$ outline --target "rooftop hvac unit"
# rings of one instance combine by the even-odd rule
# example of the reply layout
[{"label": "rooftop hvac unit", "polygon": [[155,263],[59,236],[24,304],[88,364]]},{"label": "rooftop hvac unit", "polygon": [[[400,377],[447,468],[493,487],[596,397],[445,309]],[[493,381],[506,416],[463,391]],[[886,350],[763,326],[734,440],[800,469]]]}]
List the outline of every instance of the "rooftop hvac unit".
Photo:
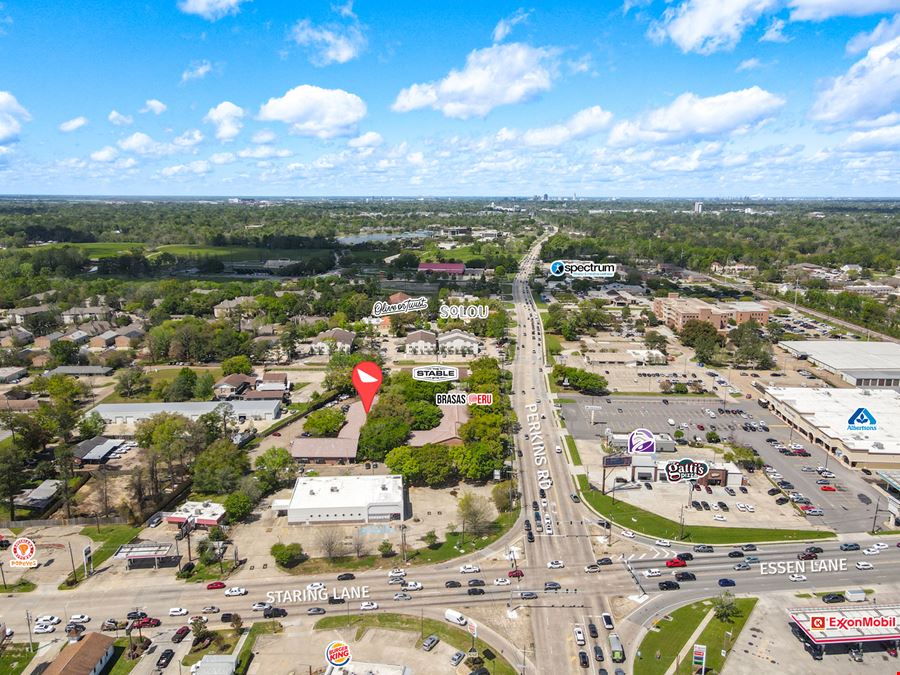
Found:
[{"label": "rooftop hvac unit", "polygon": [[381,487],[381,488],[383,491],[387,491],[388,490],[388,486],[386,484],[382,484]]},{"label": "rooftop hvac unit", "polygon": [[336,486],[331,486],[330,491],[334,493],[339,491],[339,487],[335,485]]}]

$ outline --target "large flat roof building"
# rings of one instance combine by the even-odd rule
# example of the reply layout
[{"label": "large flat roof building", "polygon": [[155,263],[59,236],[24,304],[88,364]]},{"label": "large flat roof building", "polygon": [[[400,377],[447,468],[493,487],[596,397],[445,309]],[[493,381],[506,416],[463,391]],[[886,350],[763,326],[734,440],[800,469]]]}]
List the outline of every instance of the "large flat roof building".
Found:
[{"label": "large flat roof building", "polygon": [[[765,391],[772,410],[808,440],[821,446],[848,465],[872,468],[900,468],[900,421],[897,414],[900,409],[900,392],[887,389],[853,389],[768,387]],[[874,424],[851,424],[850,420],[860,408],[864,408],[874,420]]]},{"label": "large flat roof building", "polygon": [[224,403],[218,401],[163,403],[99,404],[94,409],[108,424],[123,424],[130,425],[159,413],[177,413],[194,420],[214,410],[221,405],[230,405],[238,421],[255,420],[271,421],[278,418],[280,410],[280,401],[259,400],[261,401],[231,401]]},{"label": "large flat roof building", "polygon": [[273,500],[272,509],[286,514],[290,524],[307,524],[323,522],[378,522],[402,519],[405,513],[402,475],[359,475],[354,476],[303,477],[297,479],[290,500]]},{"label": "large flat roof building", "polygon": [[850,384],[862,388],[887,388],[900,389],[900,344],[892,342],[884,342],[836,340],[811,340],[807,341],[779,341],[779,346],[795,356],[804,357],[810,362],[828,371],[837,375]]},{"label": "large flat roof building", "polygon": [[730,320],[739,325],[754,320],[764,327],[769,321],[769,308],[760,303],[749,301],[738,301],[713,305],[701,299],[681,296],[677,293],[669,293],[667,297],[654,298],[652,307],[654,312],[663,323],[677,331],[683,330],[684,324],[691,320],[699,320],[713,324],[718,331],[726,329]]}]

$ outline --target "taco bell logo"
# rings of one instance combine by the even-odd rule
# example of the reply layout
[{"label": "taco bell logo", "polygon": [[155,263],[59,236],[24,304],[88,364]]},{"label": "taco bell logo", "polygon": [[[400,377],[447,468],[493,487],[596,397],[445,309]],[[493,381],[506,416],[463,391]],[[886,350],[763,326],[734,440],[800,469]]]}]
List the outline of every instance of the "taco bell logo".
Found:
[{"label": "taco bell logo", "polygon": [[638,428],[630,433],[628,439],[628,452],[632,454],[638,454],[655,453],[656,449],[655,438],[652,432],[643,428]]},{"label": "taco bell logo", "polygon": [[860,407],[852,414],[848,420],[848,430],[853,431],[877,431],[877,422],[873,415],[864,407]]}]

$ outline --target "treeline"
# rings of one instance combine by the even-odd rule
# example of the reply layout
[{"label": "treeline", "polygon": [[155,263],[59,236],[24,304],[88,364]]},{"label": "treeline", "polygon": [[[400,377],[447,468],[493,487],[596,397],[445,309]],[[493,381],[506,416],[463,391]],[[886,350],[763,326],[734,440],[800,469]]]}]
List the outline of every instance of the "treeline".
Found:
[{"label": "treeline", "polygon": [[900,338],[900,318],[895,300],[889,299],[886,303],[851,292],[830,293],[824,290],[808,289],[804,295],[796,295],[791,292],[780,295],[781,299],[808,307],[881,333]]}]

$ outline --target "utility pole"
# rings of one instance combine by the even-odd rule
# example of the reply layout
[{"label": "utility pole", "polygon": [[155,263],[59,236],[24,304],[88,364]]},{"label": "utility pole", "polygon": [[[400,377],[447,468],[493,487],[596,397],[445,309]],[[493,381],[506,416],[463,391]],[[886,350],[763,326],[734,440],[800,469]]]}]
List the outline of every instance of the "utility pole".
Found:
[{"label": "utility pole", "polygon": [[68,550],[70,555],[70,559],[72,570],[73,581],[77,582],[76,567],[75,569],[74,559],[71,542],[68,542]]},{"label": "utility pole", "polygon": [[29,651],[32,652],[34,651],[32,636],[32,622],[31,615],[30,611],[26,610],[26,621],[28,629],[29,639]]},{"label": "utility pole", "polygon": [[874,533],[876,531],[877,521],[877,516],[879,512],[880,500],[880,496],[878,496],[876,502],[875,512],[873,515],[872,532]]},{"label": "utility pole", "polygon": [[2,560],[0,560],[0,577],[2,577],[2,581],[5,592],[7,590],[7,586],[5,578],[5,574],[3,570],[3,564],[4,564]]},{"label": "utility pole", "polygon": [[403,564],[407,562],[406,549],[406,528],[405,524],[400,524],[401,536],[401,546]]}]

